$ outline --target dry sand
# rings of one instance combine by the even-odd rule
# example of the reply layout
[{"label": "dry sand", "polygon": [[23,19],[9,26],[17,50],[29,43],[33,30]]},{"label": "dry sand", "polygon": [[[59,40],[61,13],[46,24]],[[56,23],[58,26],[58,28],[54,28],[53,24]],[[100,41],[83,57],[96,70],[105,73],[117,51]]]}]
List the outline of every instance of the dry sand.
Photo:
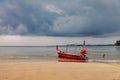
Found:
[{"label": "dry sand", "polygon": [[120,64],[113,64],[97,63],[85,63],[69,62],[0,62],[0,80],[120,80]]}]

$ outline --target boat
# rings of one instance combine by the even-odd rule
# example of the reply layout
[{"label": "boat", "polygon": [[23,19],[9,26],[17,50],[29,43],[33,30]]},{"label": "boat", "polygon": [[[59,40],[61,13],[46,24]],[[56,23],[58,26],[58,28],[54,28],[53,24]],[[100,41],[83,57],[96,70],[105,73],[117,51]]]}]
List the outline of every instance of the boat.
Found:
[{"label": "boat", "polygon": [[88,58],[81,55],[76,55],[72,53],[67,53],[60,50],[59,51],[59,47],[60,46],[56,45],[56,50],[58,54],[58,57],[61,58],[69,59],[78,60],[87,60]]}]

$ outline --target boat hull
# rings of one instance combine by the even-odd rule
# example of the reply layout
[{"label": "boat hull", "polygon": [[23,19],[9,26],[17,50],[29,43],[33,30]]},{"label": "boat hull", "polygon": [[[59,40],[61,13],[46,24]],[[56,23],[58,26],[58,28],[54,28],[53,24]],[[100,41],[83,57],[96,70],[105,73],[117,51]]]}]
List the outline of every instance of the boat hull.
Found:
[{"label": "boat hull", "polygon": [[85,56],[81,56],[80,54],[80,56],[68,53],[65,53],[61,51],[58,51],[58,57],[61,58],[71,59],[80,60],[88,60],[83,57]]}]

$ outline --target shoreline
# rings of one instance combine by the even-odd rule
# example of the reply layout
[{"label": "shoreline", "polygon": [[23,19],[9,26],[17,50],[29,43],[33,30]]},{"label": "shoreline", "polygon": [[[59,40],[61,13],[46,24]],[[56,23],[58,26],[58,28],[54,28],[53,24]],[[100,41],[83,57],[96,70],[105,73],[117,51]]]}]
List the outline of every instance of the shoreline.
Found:
[{"label": "shoreline", "polygon": [[1,58],[0,56],[0,62],[79,62],[77,63],[81,62],[92,63],[108,63],[115,64],[113,63],[118,64],[120,64],[120,60],[103,60],[105,59],[101,60],[103,59],[99,60],[95,59],[83,60],[77,60],[67,59],[59,58],[55,57],[57,58],[50,57],[52,58],[48,57],[38,58],[34,58],[22,57],[24,58],[12,57],[12,56],[8,58],[7,57],[5,58]]}]

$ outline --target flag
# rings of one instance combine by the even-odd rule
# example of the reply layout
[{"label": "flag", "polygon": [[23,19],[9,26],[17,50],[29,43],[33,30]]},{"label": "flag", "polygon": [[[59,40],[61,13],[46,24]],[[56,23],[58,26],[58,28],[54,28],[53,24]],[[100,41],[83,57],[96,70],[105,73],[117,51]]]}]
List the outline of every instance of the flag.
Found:
[{"label": "flag", "polygon": [[83,46],[85,46],[85,42],[86,43],[84,39],[83,44]]}]

